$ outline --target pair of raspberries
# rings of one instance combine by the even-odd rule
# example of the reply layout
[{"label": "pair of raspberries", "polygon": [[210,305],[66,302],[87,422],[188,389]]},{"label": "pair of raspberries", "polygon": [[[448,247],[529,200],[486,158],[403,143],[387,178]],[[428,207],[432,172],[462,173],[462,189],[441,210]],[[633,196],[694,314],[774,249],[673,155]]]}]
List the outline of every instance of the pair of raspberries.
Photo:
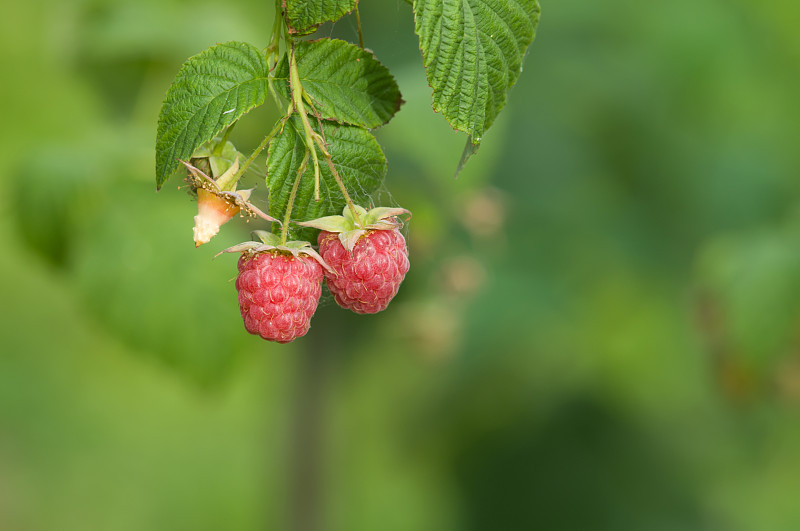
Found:
[{"label": "pair of raspberries", "polygon": [[[236,281],[241,314],[247,331],[267,340],[286,343],[306,334],[320,297],[323,277],[339,305],[360,314],[375,313],[384,310],[395,295],[409,268],[406,242],[399,230],[403,225],[400,216],[411,215],[408,210],[397,207],[379,207],[369,210],[351,203],[349,198],[341,216],[327,216],[306,221],[295,221],[297,225],[319,229],[319,254],[305,241],[287,241],[287,227],[281,226],[281,236],[262,230],[253,231],[260,241],[243,242],[219,253],[242,252],[238,264],[239,274]],[[198,214],[195,218],[194,239],[196,247],[206,243],[219,232],[220,227],[240,212],[282,225],[278,220],[262,212],[248,201],[252,190],[236,190],[238,156],[216,181],[191,164],[181,161],[188,169],[187,178],[198,196]]]},{"label": "pair of raspberries", "polygon": [[339,305],[360,314],[370,314],[384,310],[395,295],[409,268],[408,254],[405,239],[397,229],[387,230],[369,230],[359,236],[351,251],[347,250],[336,233],[322,231],[318,236],[319,254],[329,268],[324,268],[316,259],[305,254],[295,255],[272,251],[241,255],[238,264],[239,273],[236,282],[241,313],[247,331],[267,340],[286,343],[306,334],[310,326],[310,321],[318,305],[323,277]]}]

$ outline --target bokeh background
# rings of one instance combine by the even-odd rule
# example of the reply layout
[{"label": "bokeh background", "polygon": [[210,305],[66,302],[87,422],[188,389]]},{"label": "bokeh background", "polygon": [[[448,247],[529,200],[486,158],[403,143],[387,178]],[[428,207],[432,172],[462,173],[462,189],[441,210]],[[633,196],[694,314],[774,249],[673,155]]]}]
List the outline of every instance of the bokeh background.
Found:
[{"label": "bokeh background", "polygon": [[[356,317],[325,301],[307,337],[287,346],[268,344],[242,330],[233,283],[235,257],[212,258],[223,246],[247,239],[251,226],[232,221],[212,243],[195,251],[190,235],[195,206],[176,177],[155,194],[153,149],[157,116],[166,88],[184,59],[215,43],[238,38],[264,47],[274,12],[268,0],[32,0],[7,2],[0,18],[2,136],[0,154],[0,529],[9,531],[272,530],[641,530],[786,531],[800,529],[800,5],[796,0],[544,1],[542,23],[509,104],[460,178],[452,178],[465,139],[432,110],[408,3],[401,0],[362,0],[365,42],[396,75],[407,104],[390,124],[377,132],[391,165],[381,199],[413,210],[408,236],[413,266],[395,302],[380,316]],[[244,119],[231,138],[243,152],[254,147],[278,116],[268,105]],[[319,32],[355,40],[355,21],[347,18]],[[248,180],[263,178],[263,158]]]}]

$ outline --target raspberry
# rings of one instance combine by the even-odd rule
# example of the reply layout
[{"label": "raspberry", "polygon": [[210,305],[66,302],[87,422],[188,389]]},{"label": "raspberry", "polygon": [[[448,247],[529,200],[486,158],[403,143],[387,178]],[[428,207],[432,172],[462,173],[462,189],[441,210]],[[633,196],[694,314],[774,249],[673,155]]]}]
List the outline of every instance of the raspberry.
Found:
[{"label": "raspberry", "polygon": [[238,262],[239,274],[236,281],[241,314],[247,331],[252,334],[259,335],[266,340],[287,343],[306,334],[310,326],[310,321],[317,307],[321,291],[323,268],[314,258],[304,255],[294,256],[275,251],[268,251],[252,255],[243,253]]},{"label": "raspberry", "polygon": [[340,306],[360,314],[371,314],[384,310],[398,291],[400,285],[409,269],[409,264],[405,239],[399,231],[395,230],[367,230],[356,242],[351,252],[347,251],[340,241],[338,234],[326,231],[320,233],[318,239],[320,255],[334,272],[325,271],[325,276],[328,287]]}]

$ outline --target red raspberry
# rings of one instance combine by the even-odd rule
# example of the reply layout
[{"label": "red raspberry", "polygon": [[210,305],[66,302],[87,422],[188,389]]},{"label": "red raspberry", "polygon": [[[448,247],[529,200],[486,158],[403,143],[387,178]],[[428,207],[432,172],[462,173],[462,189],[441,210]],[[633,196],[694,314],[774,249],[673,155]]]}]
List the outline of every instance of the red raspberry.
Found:
[{"label": "red raspberry", "polygon": [[239,273],[236,282],[241,313],[247,331],[252,334],[256,334],[267,340],[287,343],[306,334],[310,326],[310,321],[317,307],[320,295],[323,270],[318,262],[307,256],[296,257],[278,252],[263,252],[251,257],[244,253],[240,258],[238,264]]},{"label": "red raspberry", "polygon": [[400,285],[409,269],[409,264],[405,239],[398,230],[370,230],[356,242],[352,254],[345,249],[336,233],[322,231],[318,236],[319,252],[323,259],[335,272],[324,271],[328,287],[340,306],[360,314],[376,313],[385,309],[398,291]]}]

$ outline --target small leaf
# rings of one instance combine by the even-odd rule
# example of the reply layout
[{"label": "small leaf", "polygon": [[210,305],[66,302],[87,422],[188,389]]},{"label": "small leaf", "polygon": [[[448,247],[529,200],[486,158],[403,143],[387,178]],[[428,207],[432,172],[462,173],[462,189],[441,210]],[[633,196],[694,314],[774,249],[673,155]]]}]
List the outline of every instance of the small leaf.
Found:
[{"label": "small leaf", "polygon": [[519,76],[526,51],[533,40],[541,11],[537,0],[414,0],[415,30],[419,37],[428,81],[433,90],[433,109],[442,113],[454,128],[469,134],[473,147],[465,151],[462,162],[474,152],[482,137],[505,104],[508,92]]},{"label": "small leaf", "polygon": [[[295,57],[302,86],[312,100],[315,109],[323,118],[371,128],[375,128],[389,121],[399,109],[403,102],[398,85],[388,69],[378,61],[372,53],[342,40],[321,39],[316,41],[302,41],[295,44]],[[290,99],[289,72],[289,59],[285,55],[275,72],[276,87],[286,99]]]},{"label": "small leaf", "polygon": [[[322,132],[335,167],[353,201],[360,203],[368,203],[369,196],[380,186],[387,169],[386,159],[377,141],[369,131],[361,127],[322,121]],[[270,196],[269,213],[279,219],[283,219],[293,185],[304,158],[306,147],[300,117],[294,116],[271,142],[268,150],[267,181]],[[308,220],[338,214],[343,210],[345,200],[322,154],[320,152],[320,202],[314,200],[314,169],[310,163],[301,178],[291,216],[293,220]],[[316,234],[316,229],[306,228],[297,231],[297,238],[311,240]],[[312,121],[313,130],[320,132],[316,119]]]},{"label": "small leaf", "polygon": [[265,57],[259,50],[250,44],[232,41],[214,46],[189,59],[184,63],[168,91],[159,116],[156,144],[156,186],[160,188],[177,167],[179,159],[188,160],[197,149],[247,112],[265,101],[267,94],[267,81],[268,69]]},{"label": "small leaf", "polygon": [[325,22],[337,20],[355,8],[357,0],[283,0],[282,5],[285,17],[290,33],[305,35],[313,32],[317,26]]}]

